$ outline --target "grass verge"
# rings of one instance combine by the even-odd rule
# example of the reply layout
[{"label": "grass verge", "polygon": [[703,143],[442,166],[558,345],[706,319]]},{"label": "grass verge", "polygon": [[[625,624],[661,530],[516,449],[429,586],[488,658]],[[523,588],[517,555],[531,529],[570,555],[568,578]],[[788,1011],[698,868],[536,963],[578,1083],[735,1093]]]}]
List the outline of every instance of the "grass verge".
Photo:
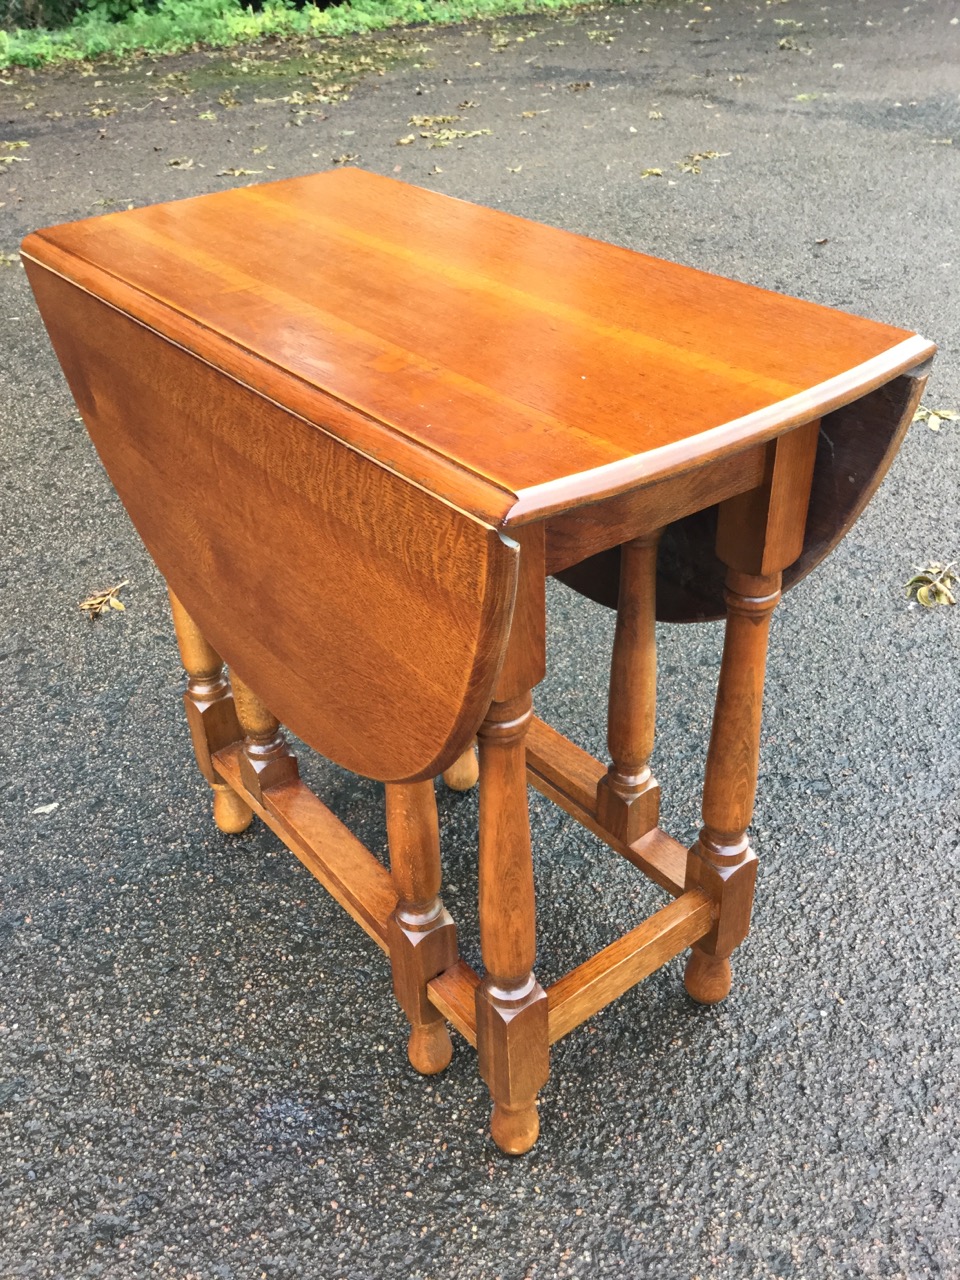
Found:
[{"label": "grass verge", "polygon": [[96,12],[85,13],[61,30],[33,29],[0,32],[0,68],[14,66],[41,67],[71,62],[125,57],[139,53],[173,53],[196,47],[225,47],[266,37],[341,36],[418,23],[437,25],[514,14],[550,12],[584,6],[582,0],[354,0],[323,10],[309,4],[299,11],[283,0],[268,0],[260,12],[242,7],[240,0],[162,0],[155,12],[135,11],[121,21],[109,21]]}]

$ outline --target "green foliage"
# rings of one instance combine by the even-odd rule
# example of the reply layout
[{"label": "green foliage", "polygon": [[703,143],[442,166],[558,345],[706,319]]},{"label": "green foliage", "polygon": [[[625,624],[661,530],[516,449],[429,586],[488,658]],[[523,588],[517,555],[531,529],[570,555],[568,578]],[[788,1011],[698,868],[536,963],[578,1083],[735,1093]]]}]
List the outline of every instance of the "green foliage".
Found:
[{"label": "green foliage", "polygon": [[[520,13],[546,12],[574,7],[578,0],[359,0],[322,10],[309,3],[301,11],[293,7],[292,0],[266,0],[259,13],[242,6],[239,0],[82,0],[84,7],[62,30],[21,28],[7,34],[0,31],[0,66],[18,65],[31,67],[104,57],[120,57],[138,52],[173,53],[198,45],[221,47],[265,37],[304,36],[336,36],[375,31],[411,23],[448,24],[470,19]],[[65,5],[73,0],[14,0],[18,3],[56,3]]]},{"label": "green foliage", "polygon": [[[12,31],[18,28],[60,27],[69,23],[82,6],[82,0],[4,0],[0,0],[0,28]],[[3,48],[3,42],[0,42],[0,52]]]}]

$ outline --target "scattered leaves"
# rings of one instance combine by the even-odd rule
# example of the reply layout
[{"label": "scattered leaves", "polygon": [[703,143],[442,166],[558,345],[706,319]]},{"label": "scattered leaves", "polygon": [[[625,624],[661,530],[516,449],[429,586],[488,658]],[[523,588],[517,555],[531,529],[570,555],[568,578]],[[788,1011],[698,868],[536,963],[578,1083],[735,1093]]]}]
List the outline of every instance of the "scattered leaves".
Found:
[{"label": "scattered leaves", "polygon": [[409,118],[409,125],[424,128],[428,128],[440,124],[447,124],[454,123],[462,118],[458,115],[454,115],[414,115]]},{"label": "scattered leaves", "polygon": [[793,36],[787,36],[781,38],[778,42],[778,49],[784,51],[794,51],[809,55],[812,51],[809,47],[801,46]]},{"label": "scattered leaves", "polygon": [[359,153],[345,153],[332,157],[332,163],[339,165],[344,165],[356,161],[359,157]]},{"label": "scattered leaves", "polygon": [[59,807],[60,801],[55,801],[44,805],[40,805],[36,807],[31,811],[33,815],[46,815],[56,810]]},{"label": "scattered leaves", "polygon": [[801,93],[795,96],[794,101],[801,102],[806,102],[818,99],[820,95],[816,93]]},{"label": "scattered leaves", "polygon": [[521,118],[527,119],[534,118],[540,115],[549,113],[549,109],[542,109],[540,110],[529,110],[521,112]]},{"label": "scattered leaves", "polygon": [[0,149],[9,151],[29,148],[29,142],[20,140],[14,141],[0,141]]},{"label": "scattered leaves", "polygon": [[13,155],[0,155],[0,165],[5,165],[12,166],[13,163],[19,163],[24,161],[24,157]]},{"label": "scattered leaves", "polygon": [[568,89],[574,92],[584,91],[592,87],[592,81],[576,81],[567,85]]},{"label": "scattered leaves", "polygon": [[730,156],[729,152],[722,153],[713,150],[693,153],[677,164],[682,173],[700,174],[702,170],[701,166],[703,161]]},{"label": "scattered leaves", "polygon": [[492,132],[490,129],[461,130],[445,128],[434,131],[421,131],[420,137],[431,139],[429,144],[431,148],[446,147],[454,141],[482,136],[490,136]]},{"label": "scattered leaves", "polygon": [[199,113],[197,118],[200,120],[216,122],[218,118],[215,112],[209,110]]},{"label": "scattered leaves", "polygon": [[927,608],[943,605],[955,605],[957,601],[954,593],[960,584],[959,578],[954,564],[944,565],[938,562],[931,562],[921,568],[907,583],[905,588],[908,599],[913,595],[919,603]]},{"label": "scattered leaves", "polygon": [[663,120],[664,116],[663,112],[656,110],[650,110],[648,113],[648,119],[653,120]]},{"label": "scattered leaves", "polygon": [[224,108],[231,109],[241,105],[240,101],[233,89],[228,89],[218,97],[218,101]]},{"label": "scattered leaves", "polygon": [[596,29],[587,31],[587,38],[593,41],[605,44],[612,44],[617,38],[616,33],[611,32],[600,29]]},{"label": "scattered leaves", "polygon": [[398,139],[397,138],[395,146],[406,146],[416,142],[416,134],[410,134]]},{"label": "scattered leaves", "polygon": [[10,254],[0,251],[0,268],[14,266],[19,260],[19,254]]},{"label": "scattered leaves", "polygon": [[195,162],[193,158],[187,157],[175,157],[167,161],[169,167],[184,169],[191,169],[195,167]]},{"label": "scattered leaves", "polygon": [[126,606],[118,598],[120,590],[128,584],[127,580],[116,585],[104,591],[93,595],[80,602],[79,606],[80,610],[86,613],[91,620],[113,610],[123,612]]},{"label": "scattered leaves", "polygon": [[953,410],[941,409],[933,409],[921,405],[916,412],[913,421],[925,422],[932,431],[939,431],[943,422],[954,422],[960,420],[960,413]]},{"label": "scattered leaves", "polygon": [[217,176],[230,176],[234,177],[255,176],[261,175],[262,171],[238,167],[231,167],[217,172]]},{"label": "scattered leaves", "polygon": [[646,168],[641,173],[641,178],[662,177],[664,172],[658,168]]},{"label": "scattered leaves", "polygon": [[522,165],[517,165],[519,166],[513,167],[507,166],[507,170],[512,173],[520,173],[522,169]]}]

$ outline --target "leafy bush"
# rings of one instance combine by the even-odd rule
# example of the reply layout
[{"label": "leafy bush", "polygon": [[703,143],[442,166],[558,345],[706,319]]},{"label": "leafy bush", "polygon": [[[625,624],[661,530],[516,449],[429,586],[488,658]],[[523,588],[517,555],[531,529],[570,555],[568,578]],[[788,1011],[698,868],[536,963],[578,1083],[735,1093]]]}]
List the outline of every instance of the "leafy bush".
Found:
[{"label": "leafy bush", "polygon": [[5,0],[0,0],[0,28],[11,31],[18,28],[61,27],[69,23],[82,7],[82,0]]},{"label": "leafy bush", "polygon": [[[293,0],[264,0],[259,12],[242,6],[240,0],[81,0],[85,7],[62,29],[18,29],[8,36],[0,30],[0,68],[6,65],[38,66],[107,56],[118,57],[137,52],[177,52],[198,45],[221,47],[269,36],[335,36],[374,31],[411,23],[445,24],[476,18],[572,8],[578,0],[358,0],[323,9],[310,2],[297,9]],[[13,0],[17,3],[67,4],[73,0]]]}]

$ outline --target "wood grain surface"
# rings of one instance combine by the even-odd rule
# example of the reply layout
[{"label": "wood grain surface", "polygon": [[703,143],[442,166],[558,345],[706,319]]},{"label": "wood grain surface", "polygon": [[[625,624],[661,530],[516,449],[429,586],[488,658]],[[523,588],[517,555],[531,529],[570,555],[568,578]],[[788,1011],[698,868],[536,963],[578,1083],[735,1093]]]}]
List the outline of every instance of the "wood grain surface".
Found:
[{"label": "wood grain surface", "polygon": [[279,720],[324,756],[355,772],[388,781],[431,777],[455,762],[470,743],[487,709],[509,633],[517,572],[517,547],[491,528],[432,497],[49,272],[31,269],[31,280],[54,346],[98,451],[145,544],[179,600],[218,654]]},{"label": "wood grain surface", "polygon": [[934,346],[899,329],[641,255],[356,170],[341,170],[99,217],[29,236],[23,251],[285,404],[313,413],[337,435],[473,511],[486,515],[499,504],[506,520],[526,520],[630,487],[640,479],[676,473],[821,415],[933,355]]}]

